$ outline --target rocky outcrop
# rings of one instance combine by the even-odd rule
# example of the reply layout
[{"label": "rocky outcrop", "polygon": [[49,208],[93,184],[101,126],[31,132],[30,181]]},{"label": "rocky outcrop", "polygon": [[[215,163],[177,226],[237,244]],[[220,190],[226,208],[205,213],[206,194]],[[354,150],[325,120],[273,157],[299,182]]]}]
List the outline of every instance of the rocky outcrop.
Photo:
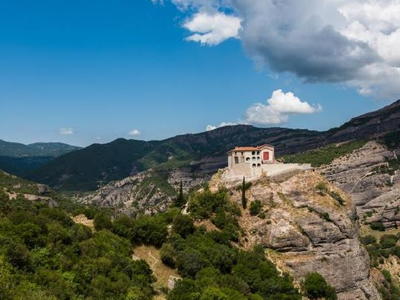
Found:
[{"label": "rocky outcrop", "polygon": [[181,180],[185,192],[208,181],[210,177],[206,174],[194,176],[189,169],[180,168],[182,169],[175,169],[169,172],[160,173],[149,171],[142,172],[119,181],[114,181],[106,185],[95,192],[86,195],[78,200],[81,202],[92,204],[97,206],[108,207],[112,207],[125,214],[135,216],[138,214],[153,214],[166,211],[176,196]]},{"label": "rocky outcrop", "polygon": [[[248,201],[260,200],[263,204],[263,213],[259,216],[251,216],[246,209],[239,223],[246,233],[241,238],[241,242],[247,249],[259,243],[266,247],[269,258],[283,271],[290,273],[299,284],[308,272],[320,272],[330,284],[335,287],[341,300],[367,299],[376,300],[381,298],[370,278],[369,259],[367,253],[360,243],[354,221],[355,217],[355,212],[350,198],[340,190],[328,182],[318,172],[306,171],[276,180],[265,178],[255,181],[247,192]],[[241,182],[225,182],[231,192],[231,200],[241,203],[241,192],[235,188]],[[324,189],[315,188],[319,183]],[[212,183],[217,184],[218,180],[213,179]]]},{"label": "rocky outcrop", "polygon": [[150,214],[165,211],[172,202],[172,196],[167,194],[166,192],[157,187],[155,183],[151,181],[152,175],[150,172],[143,172],[133,176],[129,177],[119,181],[112,182],[99,189],[99,190],[80,199],[80,202],[85,203],[92,204],[96,206],[109,207],[113,207],[123,213],[134,216],[138,213]]},{"label": "rocky outcrop", "polygon": [[378,221],[383,222],[387,228],[400,226],[400,174],[396,168],[390,166],[388,161],[397,159],[395,152],[387,150],[385,147],[373,141],[371,141],[361,148],[348,155],[335,159],[330,165],[320,168],[320,171],[332,182],[348,194],[352,199],[356,207],[358,217],[362,222],[367,224]]}]

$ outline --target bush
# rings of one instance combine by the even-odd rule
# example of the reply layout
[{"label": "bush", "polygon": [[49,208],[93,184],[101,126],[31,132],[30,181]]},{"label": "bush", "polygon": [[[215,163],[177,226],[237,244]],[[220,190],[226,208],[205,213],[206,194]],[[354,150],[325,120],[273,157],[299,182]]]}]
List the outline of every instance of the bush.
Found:
[{"label": "bush", "polygon": [[323,195],[327,190],[326,184],[323,182],[319,182],[316,186],[317,192]]},{"label": "bush", "polygon": [[302,287],[306,295],[310,299],[317,299],[324,298],[327,300],[336,300],[337,298],[336,292],[334,288],[328,284],[321,274],[314,272],[316,273],[308,273],[305,278],[302,284]]},{"label": "bush", "polygon": [[379,221],[380,222],[373,222],[370,224],[370,228],[374,230],[381,231],[385,231],[385,227],[383,223]]},{"label": "bush", "polygon": [[190,216],[180,214],[175,216],[172,223],[174,232],[180,235],[184,238],[188,235],[193,233],[195,229],[194,225],[193,220]]},{"label": "bush", "polygon": [[217,228],[222,229],[228,224],[227,216],[225,212],[223,210],[219,210],[213,218],[212,217],[212,222]]},{"label": "bush", "polygon": [[251,201],[250,208],[250,213],[252,216],[256,216],[257,215],[261,212],[262,206],[262,205],[261,201],[257,200],[256,200],[252,202]]},{"label": "bush", "polygon": [[394,235],[383,235],[380,239],[380,243],[383,249],[384,248],[391,248],[395,246],[397,242],[397,237]]},{"label": "bush", "polygon": [[178,270],[181,275],[185,277],[195,278],[196,274],[205,267],[206,263],[205,259],[203,257],[198,251],[194,250],[187,250],[178,256],[177,263]]},{"label": "bush", "polygon": [[376,243],[377,241],[376,237],[375,237],[371,235],[368,235],[360,238],[362,243],[365,245],[368,245]]},{"label": "bush", "polygon": [[99,231],[104,229],[111,230],[112,226],[111,218],[108,214],[101,212],[99,213],[97,213],[94,218],[94,226],[97,231]]},{"label": "bush", "polygon": [[385,269],[381,270],[381,273],[384,277],[387,282],[391,283],[392,281],[391,275],[389,271]]},{"label": "bush", "polygon": [[168,243],[164,243],[166,244],[163,244],[160,250],[160,256],[163,263],[168,266],[172,268],[175,268],[176,264],[176,258],[177,253],[172,245]]},{"label": "bush", "polygon": [[344,200],[339,193],[338,193],[334,191],[330,191],[329,194],[332,198],[336,200],[339,204],[343,206],[344,204],[345,206],[345,202]]},{"label": "bush", "polygon": [[167,225],[164,218],[161,216],[145,216],[139,218],[135,220],[133,225],[132,232],[131,240],[133,244],[142,244],[153,245],[157,247],[161,247],[166,240],[168,233]]}]

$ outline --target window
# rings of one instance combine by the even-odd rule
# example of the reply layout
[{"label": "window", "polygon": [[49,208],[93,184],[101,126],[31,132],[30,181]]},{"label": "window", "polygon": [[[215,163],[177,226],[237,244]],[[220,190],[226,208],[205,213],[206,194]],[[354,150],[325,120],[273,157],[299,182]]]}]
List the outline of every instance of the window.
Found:
[{"label": "window", "polygon": [[255,151],[252,151],[252,155],[255,155]]},{"label": "window", "polygon": [[257,167],[261,167],[261,164],[259,163],[258,162]]},{"label": "window", "polygon": [[250,161],[250,157],[248,157],[247,156],[246,161]]},{"label": "window", "polygon": [[239,159],[236,155],[234,160],[235,162],[235,164],[237,164],[239,163]]},{"label": "window", "polygon": [[256,167],[256,164],[253,164],[252,167]]}]

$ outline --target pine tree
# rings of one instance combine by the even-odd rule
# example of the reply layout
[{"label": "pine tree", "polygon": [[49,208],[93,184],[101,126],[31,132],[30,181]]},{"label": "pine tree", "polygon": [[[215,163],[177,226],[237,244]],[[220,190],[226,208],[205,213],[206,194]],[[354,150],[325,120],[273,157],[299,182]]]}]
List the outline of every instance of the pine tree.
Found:
[{"label": "pine tree", "polygon": [[243,209],[246,209],[247,207],[247,200],[245,192],[246,192],[246,186],[245,177],[243,177],[242,190],[242,205]]}]

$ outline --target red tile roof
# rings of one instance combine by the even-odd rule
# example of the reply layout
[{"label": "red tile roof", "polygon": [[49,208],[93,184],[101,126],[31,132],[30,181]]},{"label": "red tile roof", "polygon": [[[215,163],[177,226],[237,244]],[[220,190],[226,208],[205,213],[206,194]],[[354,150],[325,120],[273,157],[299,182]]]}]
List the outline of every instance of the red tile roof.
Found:
[{"label": "red tile roof", "polygon": [[261,146],[255,147],[236,147],[228,152],[229,153],[234,151],[237,152],[257,151],[259,151],[266,148],[274,149],[274,146],[268,145],[266,144]]}]

